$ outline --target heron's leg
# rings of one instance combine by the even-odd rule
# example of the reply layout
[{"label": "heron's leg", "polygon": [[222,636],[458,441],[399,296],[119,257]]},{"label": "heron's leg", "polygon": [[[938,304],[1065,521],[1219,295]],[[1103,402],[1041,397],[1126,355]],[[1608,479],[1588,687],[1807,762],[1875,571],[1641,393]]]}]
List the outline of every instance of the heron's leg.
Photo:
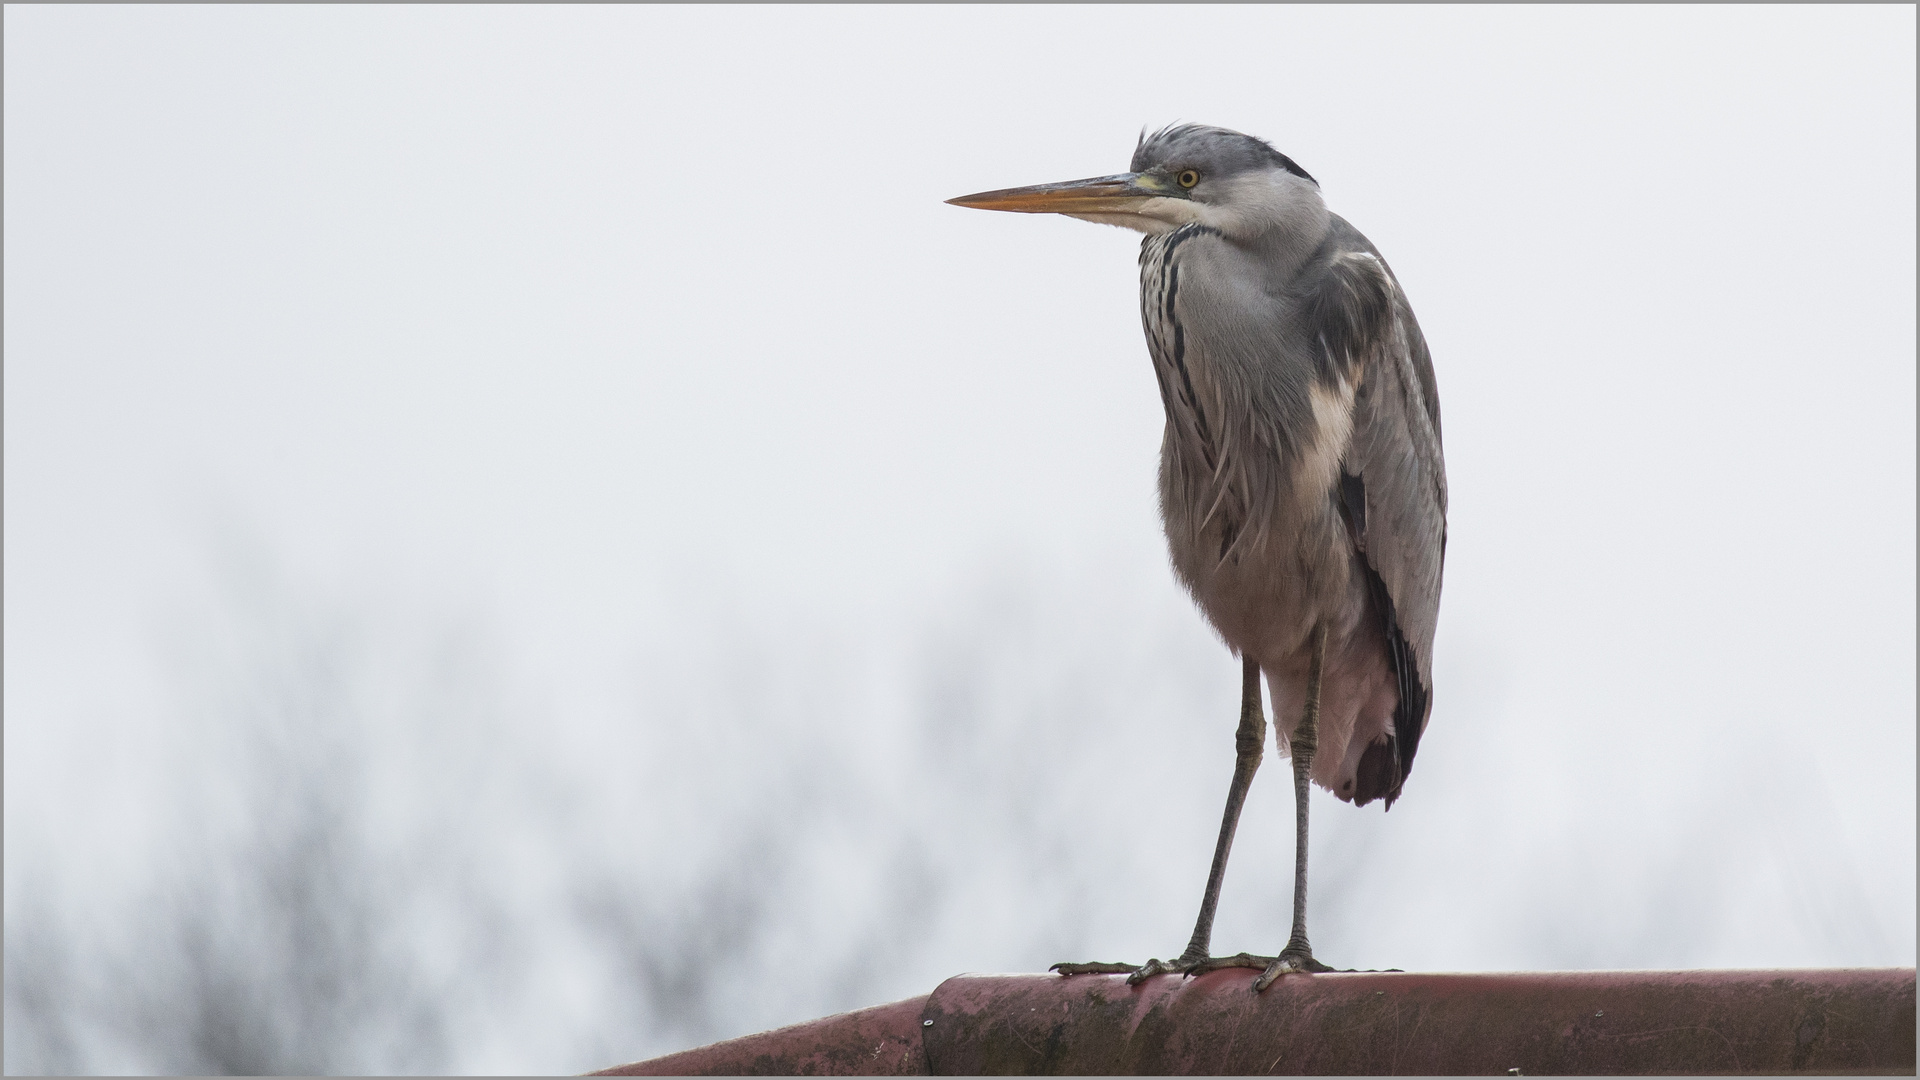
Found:
[{"label": "heron's leg", "polygon": [[1236,761],[1201,907],[1193,934],[1178,963],[1191,964],[1208,958],[1212,927],[1226,868],[1238,823],[1251,782],[1261,763],[1266,735],[1266,728],[1261,699],[1259,665],[1250,656],[1243,659],[1243,696],[1240,718],[1235,737]]},{"label": "heron's leg", "polygon": [[1237,825],[1251,781],[1261,762],[1266,735],[1266,725],[1261,701],[1259,664],[1250,657],[1243,658],[1243,698],[1239,724],[1235,734],[1236,762],[1200,912],[1190,941],[1179,959],[1167,963],[1154,958],[1139,968],[1116,964],[1061,964],[1052,969],[1065,974],[1128,973],[1130,984],[1136,984],[1153,975],[1172,972],[1190,972],[1209,958],[1211,932],[1223,879]]},{"label": "heron's leg", "polygon": [[1290,740],[1296,811],[1296,859],[1292,930],[1287,946],[1254,983],[1255,991],[1263,990],[1280,975],[1292,971],[1322,972],[1332,970],[1313,957],[1306,930],[1309,803],[1309,779],[1312,762],[1317,746],[1317,728],[1322,671],[1326,644],[1326,626],[1322,624],[1314,629],[1304,715]]}]

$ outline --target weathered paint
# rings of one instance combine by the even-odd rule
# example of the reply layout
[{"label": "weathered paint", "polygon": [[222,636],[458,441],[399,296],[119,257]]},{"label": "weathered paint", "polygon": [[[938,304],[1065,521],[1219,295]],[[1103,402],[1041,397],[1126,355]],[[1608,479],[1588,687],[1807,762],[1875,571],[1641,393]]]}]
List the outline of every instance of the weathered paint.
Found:
[{"label": "weathered paint", "polygon": [[1251,992],[1252,970],[1227,970],[1191,979],[1168,974],[1129,988],[1121,976],[985,975],[951,978],[926,998],[852,1013],[611,1070],[629,1074],[1429,1074],[1499,1074],[1868,1073],[1915,1073],[1915,973],[1910,969],[1438,974],[1354,973],[1285,976],[1263,995]]}]

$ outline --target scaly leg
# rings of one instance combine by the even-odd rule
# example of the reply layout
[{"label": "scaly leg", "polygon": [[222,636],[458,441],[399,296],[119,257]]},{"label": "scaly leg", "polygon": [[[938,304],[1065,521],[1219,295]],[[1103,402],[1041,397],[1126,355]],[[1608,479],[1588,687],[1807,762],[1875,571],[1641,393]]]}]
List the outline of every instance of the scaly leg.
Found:
[{"label": "scaly leg", "polygon": [[1054,965],[1052,969],[1063,974],[1128,973],[1130,984],[1136,984],[1153,975],[1171,972],[1191,972],[1208,961],[1212,927],[1219,896],[1237,825],[1251,781],[1261,762],[1267,732],[1261,701],[1259,665],[1250,657],[1243,658],[1243,703],[1235,738],[1236,762],[1200,912],[1190,941],[1178,960],[1168,962],[1152,959],[1137,969],[1129,965],[1100,963]]},{"label": "scaly leg", "polygon": [[1236,762],[1201,908],[1192,937],[1179,961],[1190,964],[1209,957],[1211,932],[1224,875],[1244,802],[1252,780],[1262,760],[1266,731],[1261,699],[1259,666],[1251,657],[1243,659],[1243,704],[1235,739]]},{"label": "scaly leg", "polygon": [[1326,640],[1326,627],[1322,623],[1314,631],[1304,714],[1291,739],[1291,749],[1296,809],[1296,862],[1292,929],[1288,945],[1253,984],[1255,991],[1265,990],[1280,975],[1289,972],[1323,972],[1333,970],[1313,957],[1306,930],[1309,799],[1309,774],[1316,749],[1320,691]]}]

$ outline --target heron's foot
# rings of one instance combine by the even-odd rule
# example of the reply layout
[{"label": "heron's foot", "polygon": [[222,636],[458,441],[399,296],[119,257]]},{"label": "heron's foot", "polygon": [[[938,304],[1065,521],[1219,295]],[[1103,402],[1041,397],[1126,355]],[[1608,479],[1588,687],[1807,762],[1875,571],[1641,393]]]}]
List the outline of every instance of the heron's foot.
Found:
[{"label": "heron's foot", "polygon": [[1229,956],[1205,958],[1187,972],[1188,976],[1205,974],[1215,971],[1236,968],[1249,968],[1254,970],[1263,971],[1277,961],[1275,957],[1240,952]]},{"label": "heron's foot", "polygon": [[1086,963],[1056,963],[1049,968],[1050,971],[1066,976],[1090,974],[1130,974],[1136,970],[1135,965],[1103,962],[1090,962]]},{"label": "heron's foot", "polygon": [[[1062,963],[1053,965],[1049,970],[1064,975],[1100,974],[1127,974],[1129,985],[1136,985],[1156,975],[1177,973],[1190,977],[1233,968],[1244,968],[1261,972],[1251,986],[1256,992],[1263,991],[1282,975],[1298,973],[1355,973],[1357,969],[1338,969],[1325,964],[1313,957],[1310,951],[1288,949],[1276,957],[1243,952],[1223,957],[1183,957],[1170,961],[1152,959],[1140,966],[1118,963]],[[1383,969],[1395,973],[1401,969]]]},{"label": "heron's foot", "polygon": [[1049,970],[1066,976],[1089,974],[1125,974],[1129,985],[1136,985],[1148,978],[1160,974],[1189,971],[1193,963],[1184,961],[1163,961],[1156,958],[1138,966],[1130,964],[1097,962],[1085,963],[1061,963],[1052,965]]},{"label": "heron's foot", "polygon": [[1252,987],[1255,992],[1263,991],[1282,975],[1293,973],[1326,973],[1344,969],[1335,969],[1315,959],[1308,950],[1298,950],[1288,949],[1272,961],[1254,982]]},{"label": "heron's foot", "polygon": [[1206,958],[1196,958],[1183,957],[1172,961],[1165,961],[1155,958],[1142,965],[1097,962],[1087,963],[1063,963],[1052,965],[1049,970],[1064,975],[1099,974],[1125,974],[1129,985],[1136,985],[1156,975],[1173,973],[1194,974],[1199,966],[1207,962]]},{"label": "heron's foot", "polygon": [[1205,957],[1184,956],[1167,962],[1153,957],[1145,964],[1129,973],[1127,981],[1130,986],[1138,985],[1148,979],[1160,974],[1174,974],[1191,975],[1198,964],[1205,962]]},{"label": "heron's foot", "polygon": [[1065,963],[1053,965],[1050,970],[1065,975],[1094,974],[1126,974],[1128,985],[1137,985],[1154,976],[1165,974],[1179,974],[1189,977],[1227,968],[1246,968],[1263,971],[1276,961],[1275,957],[1257,956],[1242,952],[1228,957],[1184,956],[1174,960],[1151,959],[1141,966],[1115,963]]}]

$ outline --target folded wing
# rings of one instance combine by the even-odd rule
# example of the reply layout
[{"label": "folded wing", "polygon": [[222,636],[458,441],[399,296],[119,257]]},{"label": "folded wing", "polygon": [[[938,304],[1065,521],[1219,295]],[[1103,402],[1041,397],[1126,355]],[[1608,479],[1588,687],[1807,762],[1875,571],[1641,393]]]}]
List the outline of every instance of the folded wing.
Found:
[{"label": "folded wing", "polygon": [[1368,247],[1335,256],[1314,301],[1313,317],[1327,361],[1353,373],[1356,383],[1352,442],[1342,463],[1341,498],[1361,558],[1400,689],[1390,761],[1382,762],[1383,794],[1391,807],[1409,770],[1431,708],[1431,663],[1444,560],[1447,494],[1436,386],[1427,347],[1411,310],[1385,262]]}]

